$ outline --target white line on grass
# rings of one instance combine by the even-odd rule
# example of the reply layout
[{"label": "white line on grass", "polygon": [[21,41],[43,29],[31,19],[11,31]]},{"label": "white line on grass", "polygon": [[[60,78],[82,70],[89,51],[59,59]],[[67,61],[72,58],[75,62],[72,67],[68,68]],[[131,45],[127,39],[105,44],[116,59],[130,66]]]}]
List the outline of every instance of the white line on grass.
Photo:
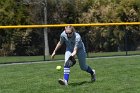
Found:
[{"label": "white line on grass", "polygon": [[[4,64],[0,64],[0,67],[4,66],[15,65],[29,64],[35,64],[42,63],[55,62],[63,62],[65,60],[53,60],[51,61],[46,61],[34,62],[30,62],[16,63],[12,63]],[[96,59],[106,59],[115,58],[119,58],[132,57],[140,56],[140,55],[133,55],[129,56],[118,56],[106,57],[102,57],[90,58],[86,58],[90,60],[93,59],[91,60]]]}]

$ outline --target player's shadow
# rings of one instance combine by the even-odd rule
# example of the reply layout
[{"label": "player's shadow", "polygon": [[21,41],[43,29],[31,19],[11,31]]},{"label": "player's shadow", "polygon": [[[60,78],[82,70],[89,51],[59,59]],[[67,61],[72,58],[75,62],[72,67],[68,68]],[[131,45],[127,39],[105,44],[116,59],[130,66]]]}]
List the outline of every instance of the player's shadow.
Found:
[{"label": "player's shadow", "polygon": [[68,84],[72,86],[76,86],[83,85],[89,83],[93,83],[90,81],[82,81],[82,82],[70,83]]}]

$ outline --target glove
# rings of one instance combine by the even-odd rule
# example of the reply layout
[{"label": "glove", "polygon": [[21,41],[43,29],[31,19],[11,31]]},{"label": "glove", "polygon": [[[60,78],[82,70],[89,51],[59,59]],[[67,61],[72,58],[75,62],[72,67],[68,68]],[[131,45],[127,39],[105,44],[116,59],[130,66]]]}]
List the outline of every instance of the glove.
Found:
[{"label": "glove", "polygon": [[72,56],[70,56],[67,61],[66,60],[65,66],[70,67],[71,67],[76,64],[76,61],[74,57]]}]

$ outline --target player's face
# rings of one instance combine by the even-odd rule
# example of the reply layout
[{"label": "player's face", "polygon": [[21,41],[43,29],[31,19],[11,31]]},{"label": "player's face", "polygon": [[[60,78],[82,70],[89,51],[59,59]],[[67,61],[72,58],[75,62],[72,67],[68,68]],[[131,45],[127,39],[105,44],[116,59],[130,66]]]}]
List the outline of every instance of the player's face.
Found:
[{"label": "player's face", "polygon": [[66,33],[68,38],[71,38],[73,35],[73,31],[69,30],[65,30]]}]

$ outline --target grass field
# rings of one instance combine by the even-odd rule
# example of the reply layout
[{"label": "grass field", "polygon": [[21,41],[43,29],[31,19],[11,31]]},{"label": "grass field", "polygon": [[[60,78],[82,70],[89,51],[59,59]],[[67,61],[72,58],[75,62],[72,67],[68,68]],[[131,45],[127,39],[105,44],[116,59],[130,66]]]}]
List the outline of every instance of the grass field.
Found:
[{"label": "grass field", "polygon": [[[0,64],[13,63],[19,62],[17,63],[24,62],[30,62],[28,61],[33,62],[43,61],[44,59],[44,58],[43,54],[42,56],[6,56],[4,57],[0,56]],[[96,57],[101,57],[116,56],[125,56],[126,54],[126,52],[124,51],[122,52],[103,52],[93,53],[89,53],[88,52],[87,57],[91,58]],[[131,55],[140,55],[140,51],[128,51],[128,56]],[[55,60],[59,60],[62,59],[60,60],[64,59],[64,55],[57,55],[55,58]],[[50,56],[49,56],[45,58],[45,60],[51,60]]]},{"label": "grass field", "polygon": [[140,56],[128,56],[130,57],[110,58],[89,59],[88,58],[87,62],[90,66],[95,68],[96,69],[97,81],[93,83],[90,82],[90,76],[89,74],[85,72],[80,70],[78,63],[73,67],[71,68],[71,72],[68,86],[63,86],[59,85],[57,81],[58,79],[63,77],[63,69],[60,71],[58,71],[54,68],[58,65],[63,65],[63,62],[49,62],[29,64],[7,65],[0,65],[0,93],[140,93]]}]

